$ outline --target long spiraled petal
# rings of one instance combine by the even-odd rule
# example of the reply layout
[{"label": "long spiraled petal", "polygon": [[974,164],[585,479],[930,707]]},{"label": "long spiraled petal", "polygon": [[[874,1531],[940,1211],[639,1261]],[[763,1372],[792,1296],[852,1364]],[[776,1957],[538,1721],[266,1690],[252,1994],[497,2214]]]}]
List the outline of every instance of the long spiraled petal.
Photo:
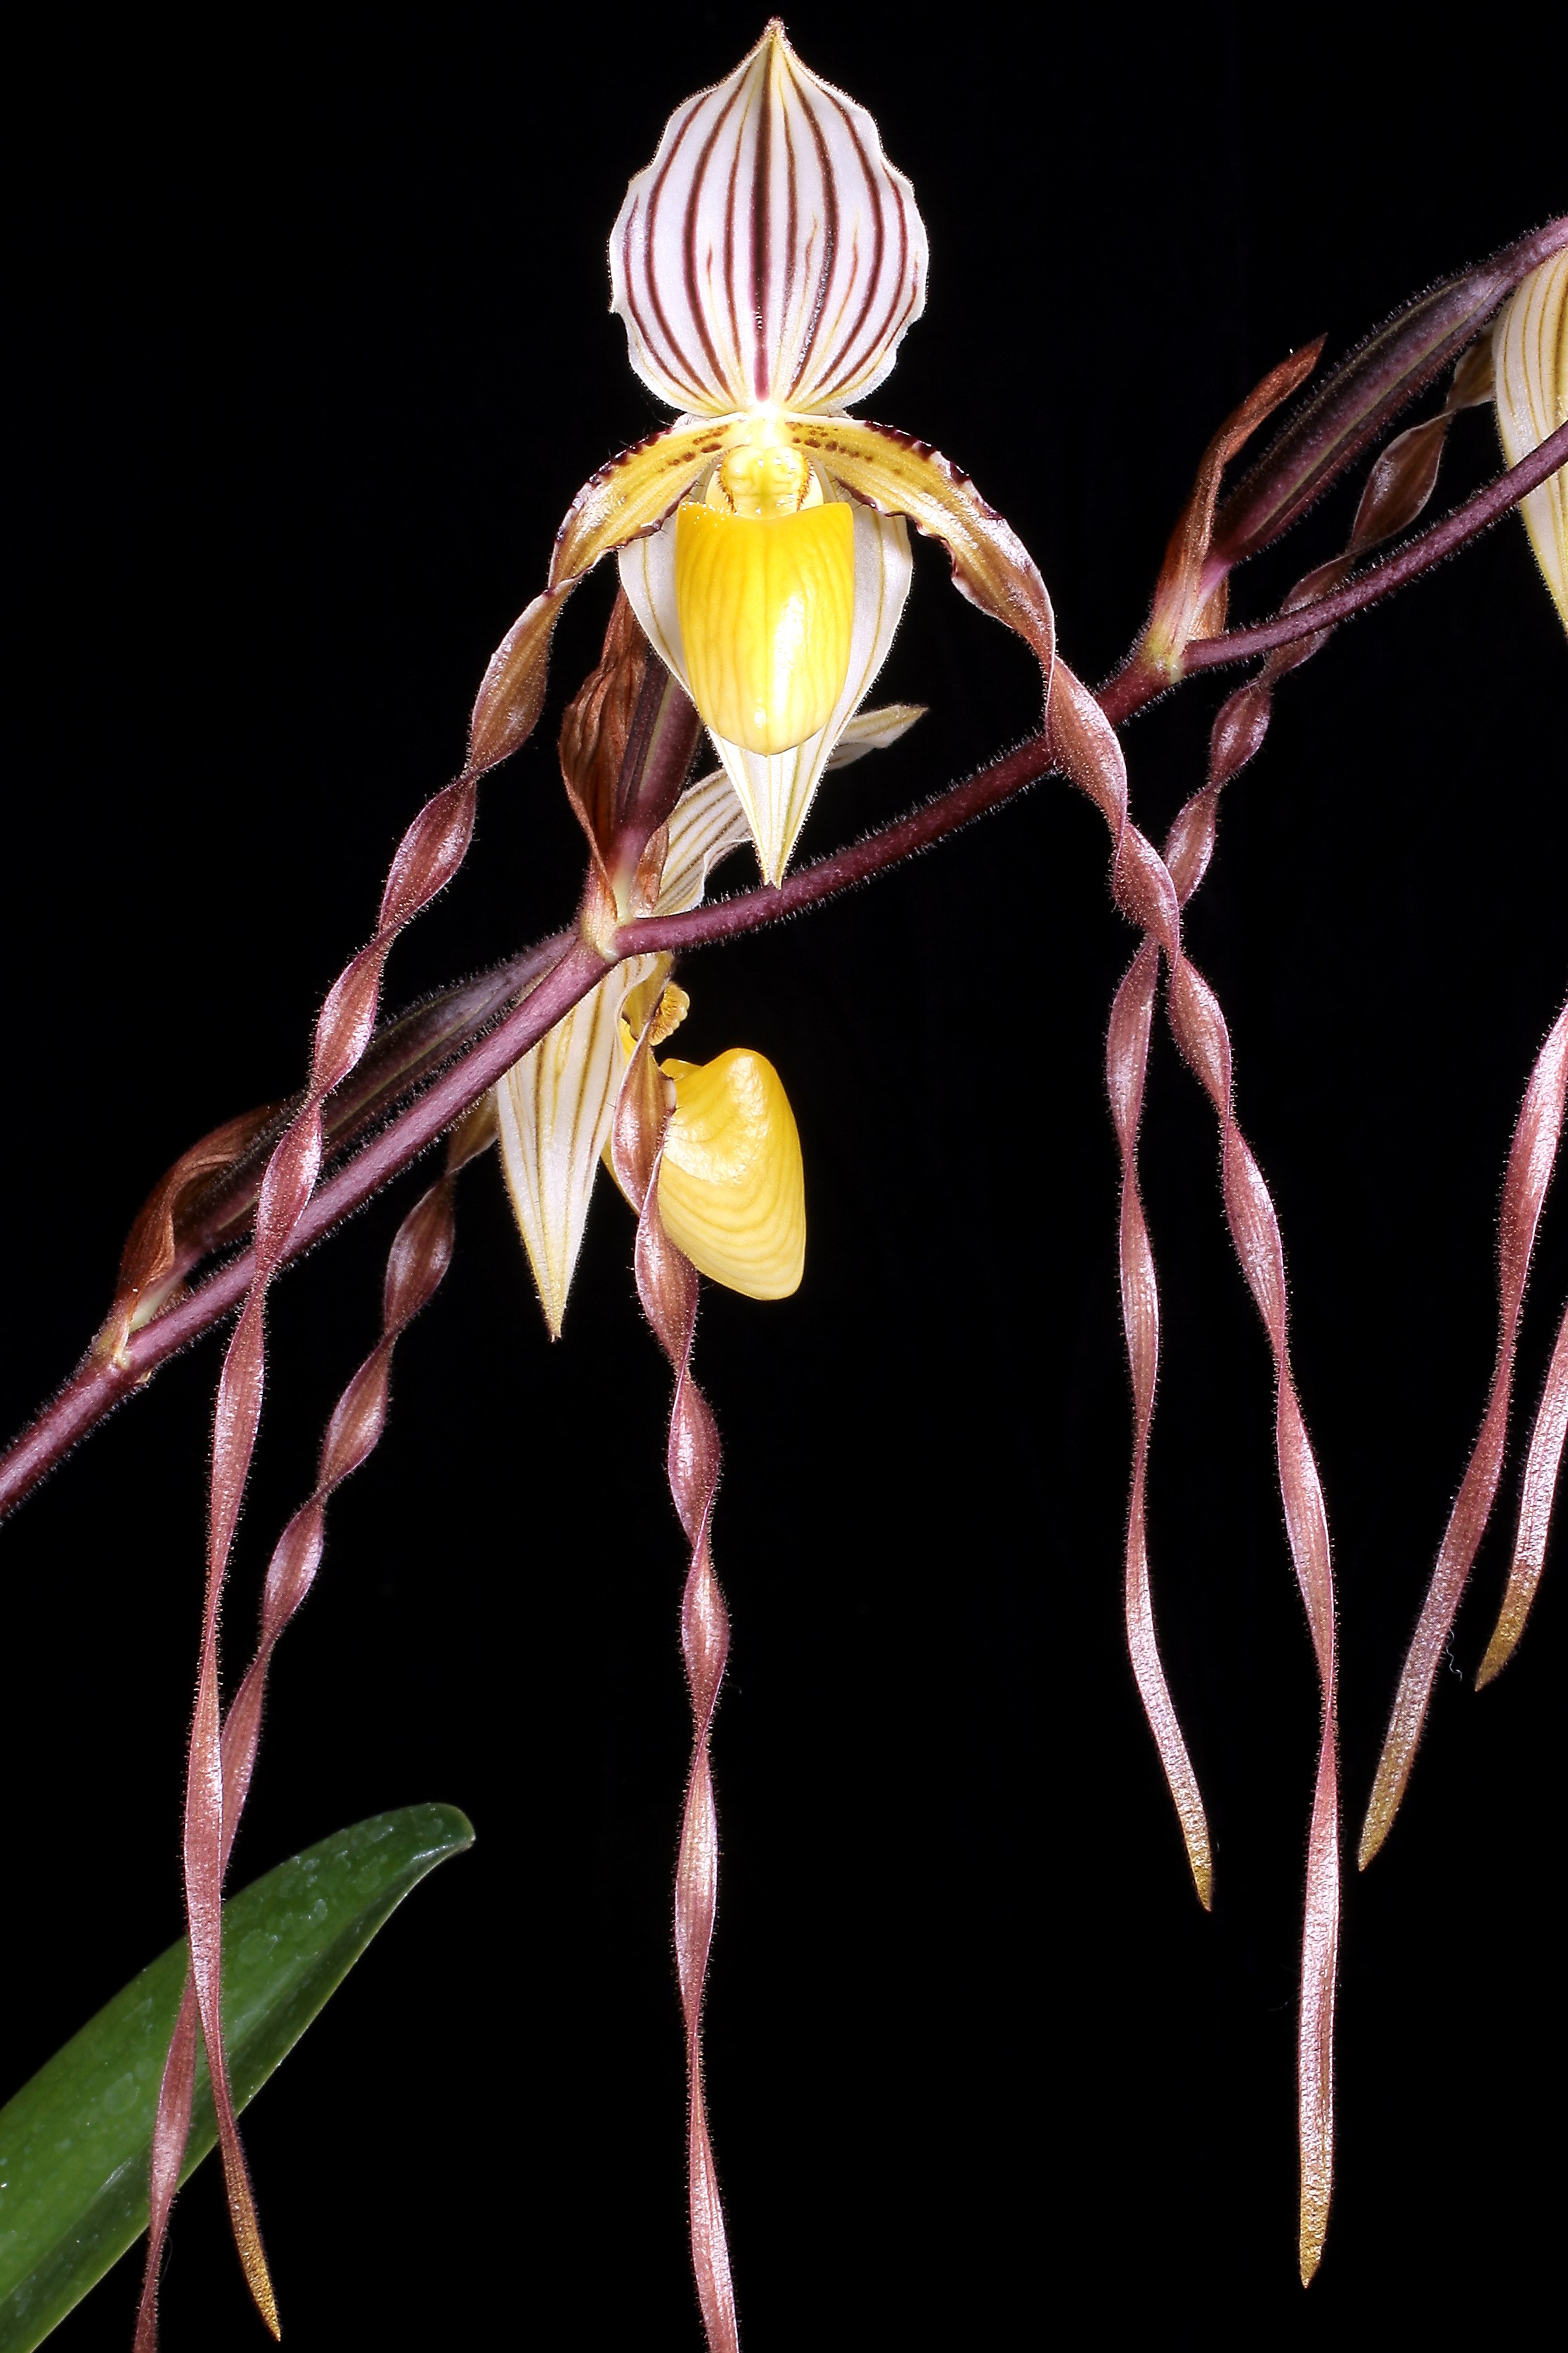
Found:
[{"label": "long spiraled petal", "polygon": [[1216,997],[1184,955],[1171,970],[1167,1011],[1177,1042],[1210,1098],[1221,1123],[1222,1192],[1233,1242],[1268,1336],[1275,1368],[1277,1468],[1289,1546],[1319,1670],[1322,1716],[1308,1844],[1298,2035],[1298,2129],[1300,2171],[1299,2261],[1303,2285],[1310,2282],[1321,2260],[1332,2188],[1334,2015],[1341,1899],[1338,1859],[1337,1663],[1331,1549],[1321,1484],[1295,1384],[1289,1352],[1284,1257],[1279,1222],[1265,1179],[1235,1117],[1231,1040]]},{"label": "long spiraled petal", "polygon": [[[1495,396],[1500,439],[1510,468],[1568,420],[1568,249],[1567,246],[1523,280],[1500,318],[1494,334]],[[1568,469],[1561,469],[1521,501],[1520,511],[1542,572],[1564,626],[1568,628]]]},{"label": "long spiraled petal", "polygon": [[790,418],[790,439],[819,459],[824,470],[857,497],[886,514],[906,516],[923,534],[941,540],[950,554],[957,585],[968,598],[1019,635],[1037,655],[1048,688],[1054,659],[1054,617],[1046,586],[1031,556],[1003,517],[984,500],[970,479],[931,447],[897,430],[857,418]]},{"label": "long spiraled petal", "polygon": [[1123,1323],[1133,1395],[1134,1441],[1124,1560],[1125,1617],[1129,1651],[1140,1695],[1178,1817],[1194,1886],[1205,1909],[1213,1907],[1213,1852],[1202,1796],[1161,1660],[1154,1620],[1147,1533],[1147,1475],[1160,1342],[1159,1298],[1154,1261],[1139,1187],[1137,1155],[1159,956],[1154,944],[1145,943],[1133,961],[1114,1000],[1107,1039],[1106,1072],[1122,1169],[1119,1240]]},{"label": "long spiraled petal", "polygon": [[1476,1678],[1478,1691],[1492,1680],[1510,1658],[1522,1632],[1542,1574],[1558,1475],[1568,1430],[1568,1312],[1564,1310],[1537,1414],[1521,1484],[1520,1512],[1511,1567],[1498,1621]]},{"label": "long spiraled petal", "polygon": [[[783,876],[821,777],[851,717],[868,693],[891,646],[910,585],[912,565],[903,521],[851,501],[854,532],[854,614],[846,681],[826,723],[803,744],[778,754],[752,753],[709,731],[750,822],[764,879],[776,883]],[[674,520],[622,551],[621,583],[653,645],[689,692],[676,587],[676,528]],[[825,484],[825,498],[843,497],[834,485]]]},{"label": "long spiraled petal", "polygon": [[543,702],[550,641],[566,596],[602,558],[662,523],[702,470],[737,439],[741,427],[701,419],[679,423],[625,451],[595,474],[575,496],[557,533],[546,589],[526,607],[489,659],[470,718],[469,773],[492,765],[520,745],[532,730]]},{"label": "long spiraled petal", "polygon": [[679,408],[724,415],[766,403],[794,409],[831,410],[864,396],[889,373],[903,332],[923,309],[928,245],[909,181],[887,162],[871,115],[801,64],[776,18],[730,79],[687,101],[671,115],[652,164],[632,180],[609,242],[613,310],[625,321],[632,366],[655,393]]},{"label": "long spiraled petal", "polygon": [[1499,1228],[1499,1328],[1491,1380],[1482,1424],[1453,1506],[1400,1678],[1359,1842],[1358,1866],[1365,1870],[1389,1833],[1406,1788],[1448,1636],[1492,1507],[1500,1476],[1511,1400],[1514,1365],[1525,1293],[1545,1196],[1553,1174],[1568,1112],[1568,1008],[1565,1004],[1548,1036],[1529,1082],[1510,1146]]},{"label": "long spiraled petal", "polygon": [[704,1992],[715,1921],[720,1855],[710,1736],[729,1648],[729,1617],[711,1562],[710,1530],[721,1459],[716,1422],[689,1369],[700,1287],[695,1269],[668,1235],[659,1214],[658,1166],[668,1113],[667,1093],[652,1055],[656,1017],[647,1022],[633,1054],[616,1112],[613,1135],[615,1177],[639,1217],[634,1261],[639,1299],[676,1377],[666,1459],[670,1493],[692,1552],[681,1611],[681,1639],[693,1717],[692,1757],[676,1870],[673,1926],[687,2049],[689,2209],[692,2262],[709,2353],[739,2353],[735,2302],[705,2093],[701,2031]]}]

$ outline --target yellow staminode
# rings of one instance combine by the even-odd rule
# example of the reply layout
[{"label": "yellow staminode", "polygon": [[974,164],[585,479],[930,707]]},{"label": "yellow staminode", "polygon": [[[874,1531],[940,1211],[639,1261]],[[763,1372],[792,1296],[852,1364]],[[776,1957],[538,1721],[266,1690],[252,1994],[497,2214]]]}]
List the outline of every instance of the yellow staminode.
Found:
[{"label": "yellow staminode", "polygon": [[850,656],[855,586],[853,517],[849,506],[837,501],[803,506],[811,479],[804,458],[787,447],[750,445],[728,453],[705,503],[687,502],[678,510],[676,547],[677,604],[689,684],[700,713],[716,733],[751,752],[773,755],[803,744],[827,723],[844,690]]},{"label": "yellow staminode", "polygon": [[779,1076],[764,1056],[735,1048],[700,1067],[671,1058],[661,1068],[674,1084],[677,1104],[668,1125],[658,1176],[658,1209],[666,1231],[701,1273],[745,1295],[761,1299],[784,1298],[798,1288],[804,1269],[805,1218],[803,1165],[797,1128]]}]

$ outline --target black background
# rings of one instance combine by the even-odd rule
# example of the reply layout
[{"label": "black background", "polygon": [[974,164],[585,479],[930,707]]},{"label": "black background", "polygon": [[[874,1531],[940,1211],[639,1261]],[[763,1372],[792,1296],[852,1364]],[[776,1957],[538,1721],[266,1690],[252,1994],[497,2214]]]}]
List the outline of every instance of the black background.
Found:
[{"label": "black background", "polygon": [[[1508,2336],[1554,2272],[1563,1577],[1550,1574],[1518,1663],[1478,1701],[1446,1673],[1405,1818],[1366,1883],[1349,1889],[1340,2044],[1342,2167],[1326,2259],[1304,2298],[1296,2280],[1292,2013],[1316,1701],[1271,1473],[1268,1356],[1222,1230],[1211,1121],[1164,1038],[1152,1079],[1144,1173],[1167,1308],[1152,1496],[1156,1590],[1170,1668],[1217,1843],[1212,1921],[1193,1899],[1120,1628],[1127,1424],[1103,1023],[1127,952],[1098,818],[1058,783],[878,885],[792,928],[689,963],[695,1008],[682,1052],[740,1042],[778,1064],[804,1138],[811,1218],[807,1277],[786,1304],[710,1296],[698,1343],[728,1448],[717,1553],[736,1638],[715,1749],[726,1846],[709,2033],[715,2124],[747,2347],[1079,2341],[1157,2325],[1173,2341],[1329,2342],[1355,2322],[1454,2316],[1478,2299]],[[760,11],[215,19],[212,31],[57,18],[16,100],[25,236],[9,439],[3,1423],[14,1428],[65,1373],[104,1310],[121,1237],[160,1171],[188,1141],[302,1075],[313,1008],[368,928],[389,852],[413,810],[454,768],[489,648],[540,579],[574,488],[659,417],[608,314],[602,248],[670,108],[744,52]],[[460,1803],[479,1833],[388,1930],[247,2120],[289,2342],[693,2346],[668,1883],[688,1741],[678,1646],[679,1533],[661,1487],[666,1380],[627,1272],[629,1220],[596,1202],[563,1343],[552,1349],[492,1161],[462,1188],[458,1261],[439,1300],[404,1345],[386,1442],[336,1506],[314,1598],[281,1652],[237,1883],[343,1822],[429,1798]],[[954,455],[1041,562],[1068,659],[1103,675],[1137,627],[1198,449],[1220,417],[1291,345],[1345,347],[1408,294],[1562,207],[1550,109],[1493,28],[1334,6],[1268,27],[1255,12],[917,12],[802,5],[790,29],[805,59],[876,111],[932,247],[926,319],[870,406]],[[1512,522],[1286,686],[1257,767],[1232,791],[1215,868],[1190,916],[1237,1047],[1240,1110],[1283,1217],[1305,1410],[1324,1470],[1342,1594],[1343,1756],[1351,1826],[1358,1821],[1399,1659],[1484,1398],[1494,1318],[1495,1211],[1511,1119],[1563,986],[1562,629]],[[177,1821],[202,1571],[203,1458],[216,1355],[210,1343],[121,1412],[4,1532],[7,2052],[17,2083],[178,1928]],[[539,741],[489,783],[468,866],[402,945],[388,1001],[482,965],[569,913],[581,862],[551,743],[563,695],[586,669],[611,583],[576,600]],[[915,695],[931,717],[823,795],[805,848],[828,848],[1030,731],[1037,689],[1026,655],[948,587],[929,548],[879,695]],[[400,1187],[279,1288],[271,1388],[237,1563],[227,1641],[237,1658],[268,1546],[304,1490],[337,1388],[372,1341]],[[262,2343],[231,2258],[211,2167],[181,2201],[163,2297],[167,2347]],[[1134,808],[1156,835],[1199,776],[1217,681],[1187,688],[1129,733]],[[1347,489],[1238,586],[1237,609],[1256,616],[1343,541]],[[1568,1273],[1568,1229],[1549,1216],[1521,1371],[1531,1400]],[[70,2352],[129,2344],[133,2257],[60,2334]],[[1483,1648],[1505,1567],[1496,1531],[1458,1628],[1455,1674]],[[1459,420],[1439,506],[1494,469],[1486,412]]]}]

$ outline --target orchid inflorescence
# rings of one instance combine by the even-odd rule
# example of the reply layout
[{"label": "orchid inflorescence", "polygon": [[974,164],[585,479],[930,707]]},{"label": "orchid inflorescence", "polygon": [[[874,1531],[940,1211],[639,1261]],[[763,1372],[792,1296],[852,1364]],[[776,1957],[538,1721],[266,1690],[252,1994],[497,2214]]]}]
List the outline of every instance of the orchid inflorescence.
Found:
[{"label": "orchid inflorescence", "polygon": [[[197,2047],[209,2054],[234,2231],[258,2306],[275,2332],[278,2316],[225,2070],[219,1923],[224,1874],[256,1758],[268,1662],[321,1565],[326,1504],[382,1436],[393,1348],[447,1271],[458,1170],[495,1145],[550,1334],[560,1335],[601,1166],[633,1208],[637,1294],[674,1376],[668,1479],[691,1553],[680,1620],[694,1736],[675,1886],[675,1935],[687,2043],[691,2249],[704,2326],[713,2353],[740,2340],[702,2076],[701,2016],[720,1853],[709,1742],[729,1641],[711,1548],[719,1432],[690,1369],[701,1276],[761,1302],[793,1293],[805,1268],[805,1169],[784,1082],[760,1050],[738,1046],[699,1066],[665,1051],[689,1008],[674,970],[681,948],[749,931],[868,877],[1057,769],[1090,798],[1109,828],[1112,897],[1140,937],[1111,1010],[1105,1065],[1121,1167],[1121,1289],[1134,1410],[1124,1596],[1131,1659],[1202,1904],[1211,1903],[1214,1861],[1204,1802],[1161,1662],[1151,1590],[1146,1493],[1158,1358],[1158,1292],[1137,1155],[1157,1001],[1215,1115],[1226,1221],[1273,1359],[1279,1487],[1321,1685],[1321,1733],[1309,1828],[1299,2028],[1300,2262],[1304,2282],[1321,2261],[1332,2188],[1334,2008],[1341,1899],[1335,1604],[1327,1509],[1291,1366],[1283,1249],[1270,1190],[1237,1120],[1226,1019],[1184,944],[1181,917],[1213,860],[1220,797],[1264,741],[1279,681],[1315,655],[1331,630],[1520,504],[1549,589],[1568,627],[1568,226],[1563,219],[1416,301],[1330,375],[1222,502],[1226,469],[1317,366],[1319,345],[1286,358],[1213,438],[1171,542],[1144,632],[1119,673],[1096,695],[1062,661],[1046,585],[1018,537],[957,467],[913,437],[847,413],[885,381],[926,300],[927,241],[913,194],[865,110],[805,69],[775,21],[729,79],[677,109],[610,236],[611,292],[636,372],[677,419],[597,471],[566,509],[545,583],[493,655],[478,694],[465,769],[415,818],[393,863],[376,933],[326,997],[303,1097],[227,1124],[176,1163],[132,1231],[116,1300],[83,1372],[5,1460],[5,1504],[172,1350],[237,1306],[214,1421],[206,1601],[184,1823],[191,1972],[160,2095],[138,2348],[155,2343],[157,2277],[189,2126]],[[388,1269],[382,1335],[331,1418],[315,1489],[274,1551],[255,1661],[226,1715],[218,1700],[218,1608],[262,1402],[265,1299],[273,1277],[327,1227],[444,1133],[446,1169],[400,1227]],[[542,711],[550,643],[565,597],[612,554],[619,580],[599,663],[565,711],[560,765],[590,860],[575,926],[502,971],[378,1028],[382,973],[394,942],[456,873],[470,843],[479,779],[525,743]],[[905,735],[921,710],[868,703],[911,587],[909,523],[946,548],[959,590],[1019,637],[1038,666],[1045,717],[1031,744],[850,849],[791,873],[805,818],[835,770]],[[1383,1841],[1405,1790],[1439,1658],[1498,1488],[1525,1281],[1568,1092],[1568,1008],[1531,1077],[1503,1194],[1500,1337],[1489,1402],[1402,1682],[1361,1846],[1363,1863]],[[1120,724],[1184,677],[1261,655],[1214,722],[1207,776],[1158,850],[1131,818]],[[1277,538],[1446,370],[1444,404],[1375,458],[1343,554],[1307,574],[1269,622],[1226,632],[1230,574]],[[1511,1654],[1540,1577],[1568,1412],[1568,1318],[1563,1321],[1529,1448],[1515,1566],[1482,1681]],[[1508,471],[1440,524],[1367,570],[1368,554],[1409,531],[1431,497],[1451,418],[1494,400]],[[710,905],[713,870],[750,846],[762,887]],[[251,1224],[251,1248],[194,1290],[186,1279]]]}]

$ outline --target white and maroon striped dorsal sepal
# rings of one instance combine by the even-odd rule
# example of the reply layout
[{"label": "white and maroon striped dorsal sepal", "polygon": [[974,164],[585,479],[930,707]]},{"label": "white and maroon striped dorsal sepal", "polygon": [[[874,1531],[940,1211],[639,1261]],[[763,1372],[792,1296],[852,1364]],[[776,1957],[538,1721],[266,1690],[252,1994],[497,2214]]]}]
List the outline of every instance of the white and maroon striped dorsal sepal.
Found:
[{"label": "white and maroon striped dorsal sepal", "polygon": [[924,308],[927,242],[909,181],[887,162],[872,116],[801,64],[776,19],[730,79],[688,101],[670,117],[653,163],[632,181],[611,237],[612,309],[626,322],[633,367],[658,396],[684,411],[729,416],[767,406],[799,412],[834,412],[864,396],[890,371],[902,333]]}]

